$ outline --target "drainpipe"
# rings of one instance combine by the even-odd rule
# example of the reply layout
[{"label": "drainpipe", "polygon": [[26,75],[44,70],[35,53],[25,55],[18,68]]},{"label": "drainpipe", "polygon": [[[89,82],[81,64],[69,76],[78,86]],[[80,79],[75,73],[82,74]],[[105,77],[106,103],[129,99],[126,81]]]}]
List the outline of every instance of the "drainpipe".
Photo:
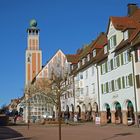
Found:
[{"label": "drainpipe", "polygon": [[75,113],[75,87],[74,78],[74,74],[72,78],[73,78],[73,91],[74,103],[74,115]]},{"label": "drainpipe", "polygon": [[[98,105],[99,103],[98,108],[98,113],[100,110],[100,91],[99,86],[100,88],[99,82],[99,78],[98,65],[95,65],[95,66],[97,70],[97,80],[98,92]],[[99,113],[98,114],[99,116]]]},{"label": "drainpipe", "polygon": [[139,124],[138,115],[137,102],[136,88],[136,83],[135,74],[134,61],[134,57],[132,53],[131,54],[132,50],[130,48],[129,53],[129,54],[132,59],[132,74],[133,72],[132,76],[133,74],[134,88],[134,96],[135,102],[136,116],[136,120],[137,126],[139,129]]}]

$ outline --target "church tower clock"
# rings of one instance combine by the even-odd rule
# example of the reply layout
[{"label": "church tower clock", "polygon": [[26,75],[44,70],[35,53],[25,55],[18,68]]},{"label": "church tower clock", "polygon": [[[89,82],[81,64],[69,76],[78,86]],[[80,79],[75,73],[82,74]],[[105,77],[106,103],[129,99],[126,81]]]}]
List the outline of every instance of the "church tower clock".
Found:
[{"label": "church tower clock", "polygon": [[27,30],[27,35],[28,33],[27,40],[27,45],[26,54],[25,58],[26,56],[25,62],[26,68],[25,72],[26,71],[25,81],[25,85],[28,85],[31,81],[32,83],[32,81],[41,69],[42,67],[42,52],[39,48],[39,31],[41,31],[37,28],[37,24],[36,19],[35,21],[34,19],[30,21],[30,26]]}]

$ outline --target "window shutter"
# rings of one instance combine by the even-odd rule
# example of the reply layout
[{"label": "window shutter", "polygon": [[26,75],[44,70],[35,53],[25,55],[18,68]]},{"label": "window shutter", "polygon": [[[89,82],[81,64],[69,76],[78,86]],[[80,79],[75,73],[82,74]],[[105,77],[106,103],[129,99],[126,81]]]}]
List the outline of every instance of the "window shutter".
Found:
[{"label": "window shutter", "polygon": [[109,92],[108,85],[108,81],[106,84],[106,92],[108,93]]},{"label": "window shutter", "polygon": [[112,91],[114,91],[114,80],[112,80],[111,83],[112,87]]},{"label": "window shutter", "polygon": [[131,54],[128,50],[127,53],[128,60],[130,63],[131,60]]},{"label": "window shutter", "polygon": [[103,95],[103,84],[101,84],[102,92]]},{"label": "window shutter", "polygon": [[107,44],[107,54],[109,51],[109,46]]},{"label": "window shutter", "polygon": [[121,65],[125,64],[124,63],[123,58],[123,52],[121,55]]},{"label": "window shutter", "polygon": [[135,62],[138,62],[138,50],[136,48],[135,53]]},{"label": "window shutter", "polygon": [[117,83],[118,81],[118,88],[121,89],[121,78],[118,78]]},{"label": "window shutter", "polygon": [[125,84],[124,77],[122,77],[122,84],[123,88],[125,88]]},{"label": "window shutter", "polygon": [[137,88],[140,88],[140,76],[138,75],[136,75],[136,82]]},{"label": "window shutter", "polygon": [[110,62],[111,64],[111,70],[113,70],[113,60],[112,58]]},{"label": "window shutter", "polygon": [[116,35],[114,35],[113,38],[114,45],[115,47],[117,43],[116,42]]},{"label": "window shutter", "polygon": [[129,74],[128,78],[129,80],[129,86],[133,86],[132,74]]},{"label": "window shutter", "polygon": [[105,71],[107,74],[107,62],[105,62]]},{"label": "window shutter", "polygon": [[101,71],[101,76],[103,74],[102,67],[102,63],[100,67]]},{"label": "window shutter", "polygon": [[120,58],[118,54],[117,59],[117,67],[121,66],[120,65]]},{"label": "window shutter", "polygon": [[110,40],[108,40],[108,50],[110,50]]}]

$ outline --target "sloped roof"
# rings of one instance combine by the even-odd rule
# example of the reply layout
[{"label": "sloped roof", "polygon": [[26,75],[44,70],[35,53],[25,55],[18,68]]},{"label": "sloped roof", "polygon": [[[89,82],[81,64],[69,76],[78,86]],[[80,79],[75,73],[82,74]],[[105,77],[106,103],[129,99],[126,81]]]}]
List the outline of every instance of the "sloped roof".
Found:
[{"label": "sloped roof", "polygon": [[66,55],[67,59],[67,61],[72,63],[73,64],[79,63],[77,62],[79,61],[83,58],[87,56],[87,54],[91,53],[94,49],[99,49],[103,48],[106,43],[107,45],[107,38],[106,34],[102,32],[103,33],[99,33],[101,34],[95,39],[97,40],[92,41],[91,44],[85,46],[77,51],[77,53],[75,54],[69,55],[71,54]]},{"label": "sloped roof", "polygon": [[79,56],[79,60],[86,56],[87,56],[88,52],[89,54],[91,49],[90,45],[88,46],[83,47],[83,48]]},{"label": "sloped roof", "polygon": [[133,19],[135,18],[127,17],[110,17],[110,21],[111,20],[113,25],[115,28],[115,29],[123,31],[124,30],[130,28],[128,29],[134,28],[134,29],[140,26],[140,24],[135,20]]},{"label": "sloped roof", "polygon": [[67,61],[72,63],[73,64],[77,63],[79,58],[79,55],[77,54],[68,54],[67,56],[66,54]]},{"label": "sloped roof", "polygon": [[96,63],[98,63],[106,58],[107,58],[108,54],[109,53],[104,54],[104,49],[103,47],[97,55],[96,58]]},{"label": "sloped roof", "polygon": [[104,32],[100,33],[100,34],[95,41],[91,43],[91,50],[89,51],[92,51],[94,49],[98,49],[99,47],[99,49],[103,48],[104,45],[107,44],[107,37],[105,33]]}]

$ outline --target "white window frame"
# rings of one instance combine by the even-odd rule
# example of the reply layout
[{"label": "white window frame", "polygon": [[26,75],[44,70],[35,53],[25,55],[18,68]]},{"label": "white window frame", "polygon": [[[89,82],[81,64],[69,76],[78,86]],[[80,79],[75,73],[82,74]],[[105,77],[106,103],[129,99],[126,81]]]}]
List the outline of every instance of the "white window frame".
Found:
[{"label": "white window frame", "polygon": [[102,73],[105,74],[105,63],[103,63],[102,66]]},{"label": "white window frame", "polygon": [[80,68],[80,62],[78,62],[78,68]]},{"label": "white window frame", "polygon": [[128,38],[128,30],[127,30],[123,32],[123,36],[124,40],[127,40]]},{"label": "white window frame", "polygon": [[95,94],[95,83],[92,83],[92,93]]},{"label": "white window frame", "polygon": [[106,84],[107,83],[103,84],[103,93],[106,93]]},{"label": "white window frame", "polygon": [[111,71],[111,65],[110,61],[106,62],[108,63],[107,66],[107,70],[108,72]]},{"label": "white window frame", "polygon": [[115,90],[119,90],[118,80],[114,80],[115,86]]},{"label": "white window frame", "polygon": [[137,55],[139,63],[140,61],[140,46],[137,50]]},{"label": "white window frame", "polygon": [[91,69],[92,77],[94,75],[95,71],[94,66],[92,66]]},{"label": "white window frame", "polygon": [[104,48],[104,54],[106,54],[108,52],[107,45],[105,45]]},{"label": "white window frame", "polygon": [[87,57],[87,61],[90,61],[90,54],[88,54]]},{"label": "white window frame", "polygon": [[113,69],[117,68],[117,58],[116,56],[113,60]]},{"label": "white window frame", "polygon": [[97,56],[96,55],[96,49],[94,49],[93,52],[93,57]]},{"label": "white window frame", "polygon": [[80,94],[83,95],[84,91],[83,93],[83,88],[80,89]]},{"label": "white window frame", "polygon": [[71,66],[71,70],[73,70],[74,66],[72,64]]},{"label": "white window frame", "polygon": [[83,73],[81,72],[80,74],[79,72],[80,80],[83,79]]},{"label": "white window frame", "polygon": [[129,82],[129,76],[128,75],[124,77],[125,85],[125,87],[130,87]]},{"label": "white window frame", "polygon": [[117,35],[113,35],[109,40],[110,46],[111,49],[115,47],[116,45],[114,43],[114,36],[115,36]]},{"label": "white window frame", "polygon": [[86,70],[85,73],[85,78],[88,79],[88,70]]},{"label": "white window frame", "polygon": [[77,74],[76,77],[76,81],[79,81],[79,74]]},{"label": "white window frame", "polygon": [[86,95],[89,95],[89,89],[87,85],[86,88]]},{"label": "white window frame", "polygon": [[109,82],[108,83],[108,88],[109,92],[112,92],[112,85],[111,81]]},{"label": "white window frame", "polygon": [[124,51],[126,52],[123,52],[123,58],[124,64],[127,64],[129,62],[128,57],[128,51]]},{"label": "white window frame", "polygon": [[82,61],[82,65],[86,64],[85,63],[85,58],[83,58]]}]

